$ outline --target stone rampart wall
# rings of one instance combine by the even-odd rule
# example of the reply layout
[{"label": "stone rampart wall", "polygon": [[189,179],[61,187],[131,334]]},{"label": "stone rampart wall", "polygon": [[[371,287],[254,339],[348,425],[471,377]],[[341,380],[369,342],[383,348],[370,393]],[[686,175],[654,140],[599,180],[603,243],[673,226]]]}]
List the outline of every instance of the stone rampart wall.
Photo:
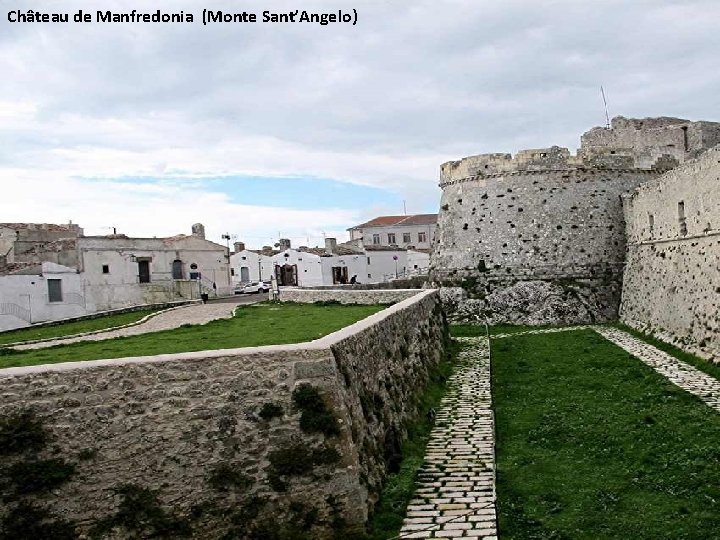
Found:
[{"label": "stone rampart wall", "polygon": [[[438,242],[431,256],[431,279],[440,285],[464,287],[471,297],[480,299],[520,282],[542,280],[583,289],[581,297],[571,292],[566,300],[579,305],[565,310],[569,319],[559,312],[556,319],[548,312],[548,319],[542,322],[589,322],[614,318],[617,312],[625,248],[624,225],[620,196],[658,175],[653,171],[568,170],[564,171],[534,171],[454,182],[444,186],[439,216]],[[517,312],[492,313],[495,322],[509,321]],[[535,295],[555,298],[558,292],[548,289]],[[581,311],[589,314],[584,320],[573,320],[571,314]]]},{"label": "stone rampart wall", "polygon": [[[40,510],[36,518],[57,535],[61,515],[81,533],[105,528],[113,538],[158,536],[160,529],[174,538],[189,530],[194,538],[246,537],[268,538],[288,526],[304,538],[326,538],[340,527],[361,528],[376,498],[386,471],[387,445],[401,438],[409,419],[417,414],[415,402],[444,351],[446,327],[436,291],[425,291],[336,333],[311,343],[0,369],[0,438],[5,442],[1,489],[9,502],[0,513],[0,530],[29,512],[27,504]],[[54,486],[58,474],[69,477]],[[8,444],[16,439],[24,444]]]},{"label": "stone rampart wall", "polygon": [[620,313],[622,320],[631,326],[657,334],[692,352],[720,361],[720,146],[651,182],[644,185],[624,199],[628,238],[628,252]]},{"label": "stone rampart wall", "polygon": [[279,300],[283,302],[311,303],[329,301],[335,301],[345,304],[389,304],[399,302],[418,294],[420,289],[384,289],[372,290],[350,289],[318,289],[284,288],[280,290]]}]

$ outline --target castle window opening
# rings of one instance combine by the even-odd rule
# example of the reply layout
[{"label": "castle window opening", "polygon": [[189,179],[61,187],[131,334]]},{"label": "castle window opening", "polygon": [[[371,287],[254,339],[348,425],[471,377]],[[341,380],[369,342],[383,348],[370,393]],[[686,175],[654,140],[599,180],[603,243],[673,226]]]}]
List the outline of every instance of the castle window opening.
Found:
[{"label": "castle window opening", "polygon": [[686,152],[689,151],[688,131],[688,127],[686,126],[682,126],[683,133],[684,149]]},{"label": "castle window opening", "polygon": [[110,272],[110,270],[109,265],[102,265],[102,273],[105,274],[109,274]]}]

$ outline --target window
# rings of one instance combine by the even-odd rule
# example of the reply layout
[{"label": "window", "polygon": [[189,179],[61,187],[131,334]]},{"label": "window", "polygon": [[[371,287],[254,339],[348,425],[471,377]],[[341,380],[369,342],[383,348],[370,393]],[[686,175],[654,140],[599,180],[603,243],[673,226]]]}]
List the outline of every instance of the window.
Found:
[{"label": "window", "polygon": [[230,272],[231,270],[231,276],[235,276],[235,269],[231,267]]},{"label": "window", "polygon": [[396,237],[395,233],[388,233],[387,236],[388,240],[388,244],[393,245],[391,244],[396,244]]},{"label": "window", "polygon": [[150,261],[144,260],[140,260],[142,261],[138,261],[138,269],[139,283],[150,283],[150,266],[149,268]]},{"label": "window", "polygon": [[109,265],[102,265],[102,273],[105,274],[109,274],[110,272]]},{"label": "window", "polygon": [[48,293],[48,302],[63,302],[62,291],[62,279],[47,279]]},{"label": "window", "polygon": [[370,265],[371,263],[371,261],[370,257],[367,257],[367,264]]},{"label": "window", "polygon": [[652,232],[654,228],[654,216],[653,214],[649,214],[648,216],[648,220],[650,232]]},{"label": "window", "polygon": [[411,234],[409,233],[403,233],[403,243],[407,244],[411,242]]},{"label": "window", "polygon": [[368,274],[368,278],[372,278],[372,275],[370,274]]},{"label": "window", "polygon": [[380,235],[378,234],[373,234],[372,241],[373,245],[379,245],[380,243]]},{"label": "window", "polygon": [[178,280],[183,279],[183,264],[181,260],[175,259],[172,264],[172,278]]},{"label": "window", "polygon": [[423,231],[418,233],[418,243],[423,243],[427,242],[427,237],[426,232]]},{"label": "window", "polygon": [[680,234],[683,236],[687,235],[687,227],[685,213],[685,205],[683,200],[678,203],[678,216],[680,228]]}]

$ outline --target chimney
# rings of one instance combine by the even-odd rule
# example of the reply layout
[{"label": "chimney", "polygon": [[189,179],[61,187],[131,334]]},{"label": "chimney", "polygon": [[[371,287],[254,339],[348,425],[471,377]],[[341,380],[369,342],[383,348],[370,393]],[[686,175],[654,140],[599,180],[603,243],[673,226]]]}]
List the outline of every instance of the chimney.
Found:
[{"label": "chimney", "polygon": [[245,244],[242,242],[235,242],[234,245],[234,252],[237,253],[238,253],[245,250]]},{"label": "chimney", "polygon": [[329,255],[331,255],[337,252],[337,242],[336,238],[325,238],[325,252]]},{"label": "chimney", "polygon": [[284,251],[289,249],[291,248],[291,244],[290,239],[282,238],[280,239],[279,240],[279,247],[280,251]]},{"label": "chimney", "polygon": [[205,230],[204,225],[200,223],[197,223],[192,225],[192,235],[202,239],[205,239]]}]

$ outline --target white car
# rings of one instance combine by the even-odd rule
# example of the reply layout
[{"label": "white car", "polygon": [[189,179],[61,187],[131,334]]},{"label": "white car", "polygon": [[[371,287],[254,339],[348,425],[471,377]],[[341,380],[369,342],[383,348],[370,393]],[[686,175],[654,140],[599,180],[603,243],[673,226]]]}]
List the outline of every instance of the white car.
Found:
[{"label": "white car", "polygon": [[237,285],[234,290],[235,294],[252,294],[266,292],[270,290],[270,282],[260,282],[256,281],[252,282],[243,284],[242,283]]}]

